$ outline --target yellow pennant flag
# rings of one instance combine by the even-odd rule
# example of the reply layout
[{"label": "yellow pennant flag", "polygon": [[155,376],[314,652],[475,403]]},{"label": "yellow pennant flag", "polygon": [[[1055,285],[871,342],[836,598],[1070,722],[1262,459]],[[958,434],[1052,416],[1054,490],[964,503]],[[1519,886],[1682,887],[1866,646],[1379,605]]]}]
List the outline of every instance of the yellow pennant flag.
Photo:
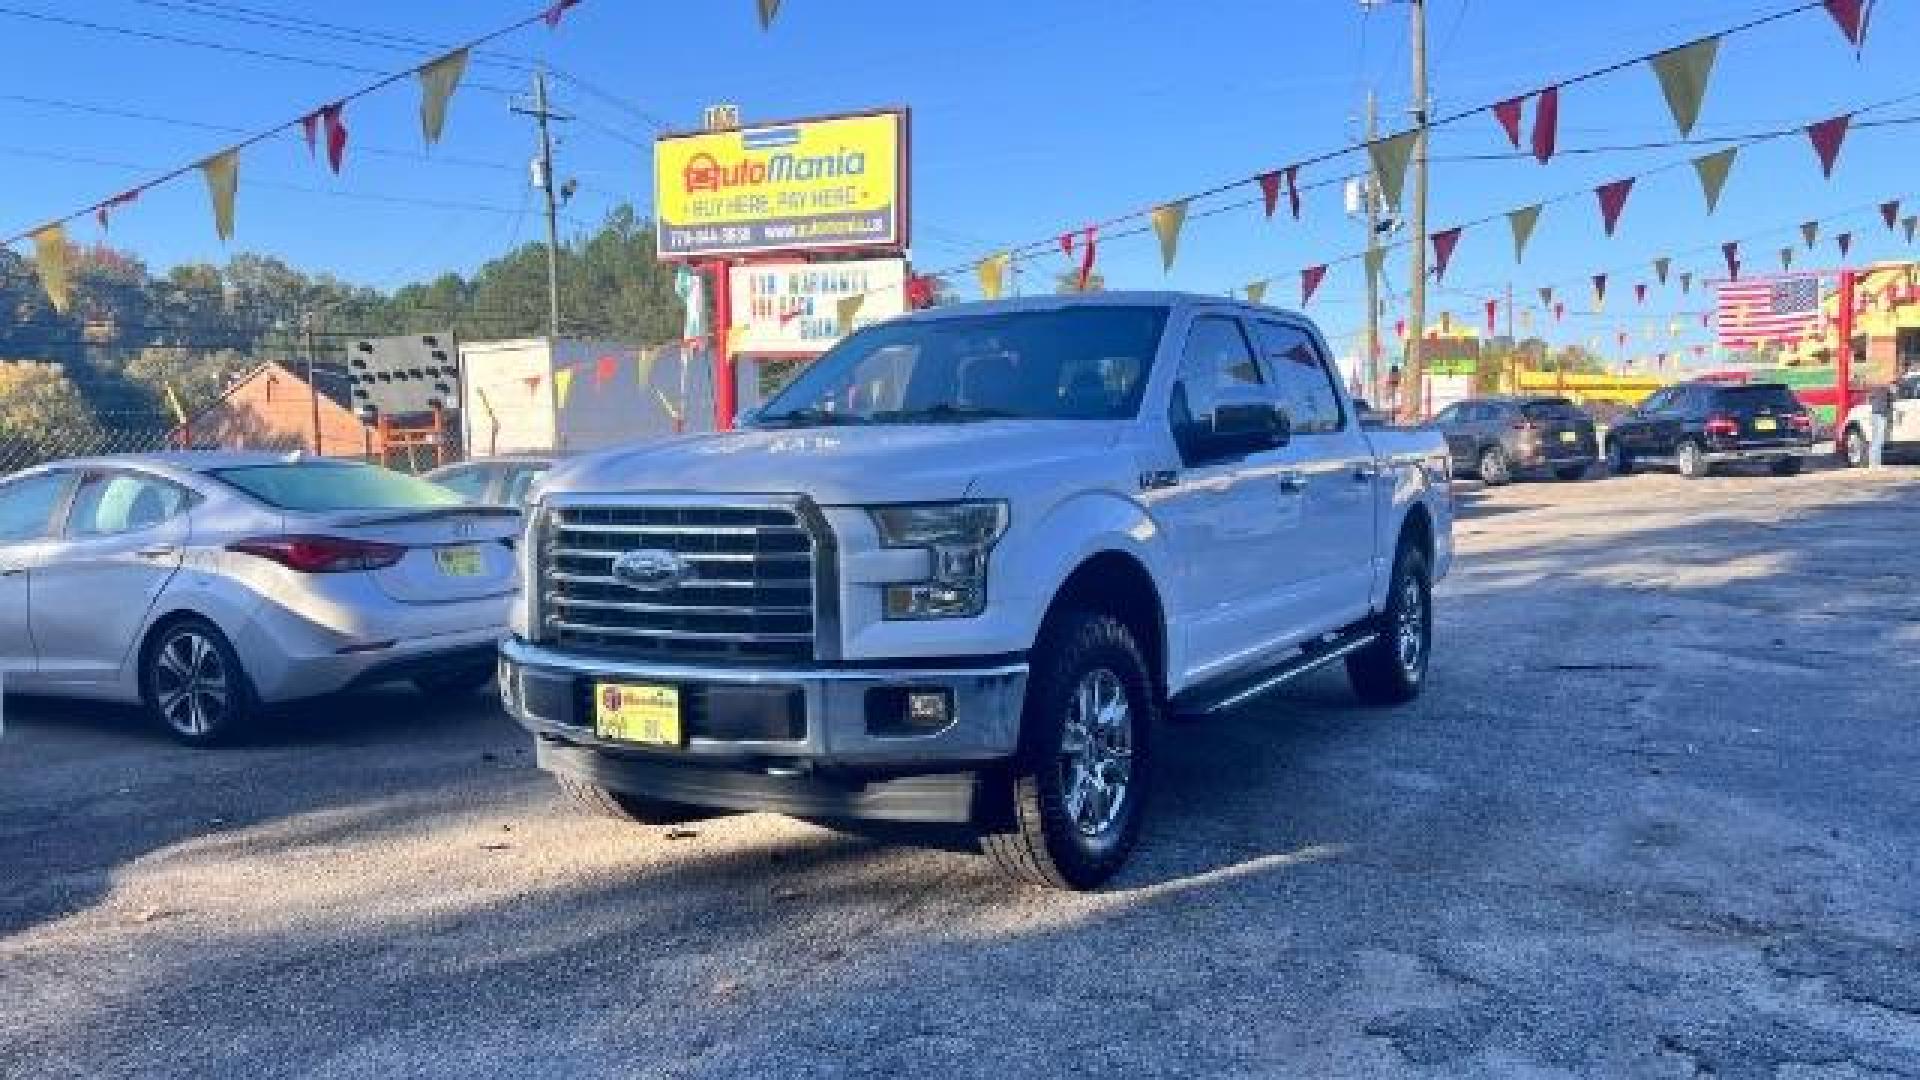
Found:
[{"label": "yellow pennant flag", "polygon": [[857,293],[841,298],[837,303],[837,329],[841,337],[851,333],[853,329],[853,322],[864,302],[865,293]]},{"label": "yellow pennant flag", "polygon": [[1246,300],[1253,304],[1263,304],[1269,284],[1269,280],[1264,279],[1248,283],[1245,287]]},{"label": "yellow pennant flag", "polygon": [[565,408],[569,399],[571,388],[574,380],[575,370],[570,367],[562,367],[556,371],[554,377],[557,396],[556,404],[558,408]]},{"label": "yellow pennant flag", "polygon": [[778,14],[781,0],[757,0],[757,8],[760,24],[763,30],[768,29]]},{"label": "yellow pennant flag", "polygon": [[637,359],[637,384],[643,388],[650,385],[652,373],[659,356],[659,350],[645,348],[638,350]]},{"label": "yellow pennant flag", "polygon": [[68,271],[68,248],[63,225],[57,223],[43,228],[32,235],[35,246],[36,267],[44,290],[55,309],[64,314],[71,304],[71,289]]},{"label": "yellow pennant flag", "polygon": [[1002,295],[1005,285],[1005,278],[1011,264],[1011,253],[1002,252],[982,260],[976,269],[977,276],[983,297],[988,300],[997,299]]},{"label": "yellow pennant flag", "polygon": [[1406,172],[1417,135],[1417,129],[1368,144],[1369,154],[1375,175],[1379,182],[1383,198],[1389,207],[1397,211],[1400,206]]},{"label": "yellow pennant flag", "polygon": [[428,145],[437,142],[441,137],[449,101],[463,76],[468,60],[468,49],[460,48],[419,68],[416,73],[422,88],[421,113],[423,135]]},{"label": "yellow pennant flag", "polygon": [[207,184],[212,204],[217,234],[222,241],[230,240],[233,233],[235,199],[237,190],[238,149],[223,152],[203,161],[200,166]]},{"label": "yellow pennant flag", "polygon": [[1188,200],[1162,205],[1151,212],[1151,222],[1159,241],[1163,263],[1163,271],[1170,270],[1176,258],[1180,233],[1187,215]]}]

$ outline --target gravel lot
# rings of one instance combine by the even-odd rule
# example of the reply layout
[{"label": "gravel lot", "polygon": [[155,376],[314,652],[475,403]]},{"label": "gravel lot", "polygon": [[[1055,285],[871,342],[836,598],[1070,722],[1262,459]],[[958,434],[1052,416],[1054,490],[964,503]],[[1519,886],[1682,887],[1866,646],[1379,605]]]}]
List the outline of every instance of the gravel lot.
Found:
[{"label": "gravel lot", "polygon": [[1683,480],[1670,475],[1462,492],[1461,561],[1443,593],[1433,686],[1415,707],[1364,712],[1329,675],[1224,718],[1165,733],[1155,811],[1134,865],[1114,890],[1086,897],[1010,891],[972,854],[894,845],[767,816],[716,817],[670,835],[582,817],[531,767],[528,743],[487,698],[434,707],[400,690],[302,708],[238,750],[190,752],[110,709],[12,702],[0,748],[0,1076],[1019,1076],[1920,1076],[1920,472]]}]

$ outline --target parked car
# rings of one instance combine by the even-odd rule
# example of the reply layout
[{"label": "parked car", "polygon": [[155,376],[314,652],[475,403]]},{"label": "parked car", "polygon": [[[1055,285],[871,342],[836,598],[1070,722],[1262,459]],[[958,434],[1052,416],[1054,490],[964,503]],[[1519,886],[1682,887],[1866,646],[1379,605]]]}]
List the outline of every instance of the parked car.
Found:
[{"label": "parked car", "polygon": [[1489,486],[1503,485],[1523,476],[1549,473],[1567,482],[1584,477],[1599,458],[1594,421],[1586,410],[1564,398],[1551,396],[1491,396],[1457,402],[1443,409],[1430,423],[1445,437],[1457,474],[1476,476]]},{"label": "parked car", "polygon": [[[1920,371],[1904,376],[1889,387],[1892,396],[1885,454],[1887,458],[1920,455]],[[1863,402],[1848,413],[1839,442],[1843,459],[1850,467],[1863,468],[1869,463],[1869,418],[1871,403]]]},{"label": "parked car", "polygon": [[186,453],[72,460],[31,469],[0,482],[0,656],[8,691],[139,703],[187,743],[214,743],[241,730],[259,706],[387,681],[410,680],[430,695],[471,692],[486,684],[518,579],[513,552],[519,515],[505,508],[465,506],[445,488],[372,465],[257,454]]},{"label": "parked car", "polygon": [[1155,731],[1161,714],[1223,710],[1338,660],[1365,702],[1403,703],[1421,692],[1429,665],[1432,584],[1450,565],[1452,508],[1445,444],[1432,430],[1363,430],[1317,329],[1304,317],[1231,301],[1164,292],[1011,299],[923,311],[854,332],[794,380],[744,430],[607,451],[560,463],[544,484],[523,547],[528,588],[501,656],[501,691],[510,710],[536,737],[537,761],[584,805],[633,821],[669,821],[691,806],[773,811],[809,818],[971,823],[1001,868],[1020,880],[1077,889],[1099,885],[1128,857],[1143,818],[1157,737],[1196,737],[1199,728]]},{"label": "parked car", "polygon": [[476,459],[440,467],[424,474],[424,478],[454,491],[467,503],[525,507],[533,488],[550,469],[554,459],[550,457],[526,455]]},{"label": "parked car", "polygon": [[1778,475],[1796,474],[1812,451],[1814,428],[1812,414],[1783,383],[1734,384],[1700,381],[1675,384],[1657,391],[1621,417],[1607,432],[1607,457],[1614,475],[1626,475],[1642,464],[1672,462],[1683,476],[1705,477],[1717,465],[1729,462],[1762,462]]}]

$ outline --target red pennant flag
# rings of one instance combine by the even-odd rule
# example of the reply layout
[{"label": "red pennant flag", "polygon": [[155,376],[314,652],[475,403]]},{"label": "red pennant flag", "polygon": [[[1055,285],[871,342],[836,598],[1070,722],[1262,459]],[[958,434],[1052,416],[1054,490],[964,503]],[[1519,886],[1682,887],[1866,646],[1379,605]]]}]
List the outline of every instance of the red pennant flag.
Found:
[{"label": "red pennant flag", "polygon": [[1618,220],[1634,182],[1633,176],[1603,185],[1595,190],[1603,217],[1604,232],[1610,237],[1614,234]]},{"label": "red pennant flag", "polygon": [[1262,195],[1265,217],[1272,219],[1277,205],[1281,179],[1279,171],[1263,173],[1257,178]]},{"label": "red pennant flag", "polygon": [[1738,242],[1727,242],[1722,245],[1722,250],[1727,266],[1729,278],[1735,280],[1739,279],[1740,264],[1738,256]]},{"label": "red pennant flag", "polygon": [[1806,129],[1823,168],[1823,174],[1830,178],[1850,123],[1850,114],[1844,114],[1810,125]]},{"label": "red pennant flag", "polygon": [[1863,46],[1866,26],[1866,7],[1865,0],[1825,0],[1825,6],[1850,44],[1854,45],[1857,49]]},{"label": "red pennant flag", "polygon": [[1077,273],[1077,290],[1085,291],[1090,279],[1096,255],[1097,226],[1089,226],[1082,229],[1068,232],[1060,236],[1059,241],[1063,253],[1071,259],[1077,246],[1081,248],[1080,261]]},{"label": "red pennant flag", "polygon": [[1644,305],[1648,289],[1647,283],[1641,282],[1635,284],[1636,303]]},{"label": "red pennant flag", "polygon": [[1553,306],[1553,315],[1556,323],[1561,321],[1564,315],[1565,307],[1564,302],[1555,302]]},{"label": "red pennant flag", "polygon": [[605,384],[613,379],[617,370],[617,359],[611,355],[602,355],[596,359],[594,375],[594,383],[596,387]]},{"label": "red pennant flag", "polygon": [[1395,337],[1404,339],[1406,335],[1406,319],[1398,319],[1395,324]]},{"label": "red pennant flag", "polygon": [[1844,232],[1837,235],[1835,239],[1842,259],[1846,259],[1850,251],[1852,237],[1850,232]]},{"label": "red pennant flag", "polygon": [[1521,141],[1522,110],[1525,96],[1506,100],[1494,105],[1492,111],[1515,149],[1519,149]]},{"label": "red pennant flag", "polygon": [[1495,299],[1488,299],[1484,304],[1487,332],[1488,337],[1495,337],[1497,314],[1499,301]]},{"label": "red pennant flag", "polygon": [[1891,231],[1895,229],[1897,225],[1901,203],[1897,198],[1881,204],[1879,208],[1887,229]]},{"label": "red pennant flag", "polygon": [[1435,233],[1431,235],[1434,257],[1434,275],[1437,280],[1443,280],[1448,265],[1462,233],[1461,226]]},{"label": "red pennant flag", "polygon": [[1305,268],[1301,272],[1301,304],[1303,308],[1308,305],[1323,280],[1328,268],[1325,264]]},{"label": "red pennant flag", "polygon": [[910,275],[905,285],[905,297],[910,310],[923,310],[931,307],[935,298],[935,278],[931,275]]},{"label": "red pennant flag", "polygon": [[337,175],[340,171],[348,138],[348,132],[342,117],[345,102],[337,102],[321,109],[319,114],[324,125],[328,160],[331,170]]},{"label": "red pennant flag", "polygon": [[1604,273],[1592,275],[1592,281],[1596,303],[1604,302],[1608,275]]},{"label": "red pennant flag", "polygon": [[300,121],[302,126],[304,139],[311,155],[316,151],[318,125],[321,114],[317,111],[303,116]]},{"label": "red pennant flag", "polygon": [[1556,148],[1558,115],[1558,86],[1550,86],[1540,92],[1536,106],[1535,121],[1532,136],[1532,149],[1537,160],[1544,165],[1553,155]]},{"label": "red pennant flag", "polygon": [[543,12],[542,18],[549,28],[557,28],[567,10],[575,6],[580,0],[558,0]]},{"label": "red pennant flag", "polygon": [[1290,209],[1293,218],[1297,221],[1301,218],[1301,197],[1297,182],[1299,165],[1288,166],[1284,173],[1288,192]]},{"label": "red pennant flag", "polygon": [[117,195],[98,205],[95,209],[95,219],[103,231],[108,228],[110,213],[117,208],[131,204],[136,201],[140,194],[140,189],[134,189]]}]

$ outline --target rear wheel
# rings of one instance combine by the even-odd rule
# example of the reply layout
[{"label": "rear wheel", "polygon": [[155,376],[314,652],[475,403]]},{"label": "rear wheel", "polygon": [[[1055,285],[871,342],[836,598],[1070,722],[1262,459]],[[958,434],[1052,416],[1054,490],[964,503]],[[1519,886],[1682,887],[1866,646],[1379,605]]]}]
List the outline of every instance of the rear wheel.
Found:
[{"label": "rear wheel", "polygon": [[410,681],[423,694],[434,697],[453,697],[470,695],[485,687],[493,677],[493,669],[490,664],[471,668],[439,672],[417,676]]},{"label": "rear wheel", "polygon": [[1429,659],[1431,639],[1430,573],[1425,557],[1419,549],[1403,541],[1397,554],[1385,609],[1374,618],[1375,641],[1348,657],[1346,663],[1350,682],[1357,696],[1370,705],[1388,706],[1402,704],[1417,697],[1423,687]]},{"label": "rear wheel", "polygon": [[1687,440],[1680,443],[1676,450],[1676,457],[1679,474],[1691,479],[1703,478],[1709,474],[1710,466],[1703,447],[1697,441]]},{"label": "rear wheel", "polygon": [[1797,457],[1789,457],[1777,460],[1771,463],[1770,470],[1775,476],[1791,476],[1799,474],[1802,470],[1802,460]]},{"label": "rear wheel", "polygon": [[192,745],[213,745],[230,739],[248,722],[254,710],[253,692],[236,653],[218,627],[198,616],[179,619],[165,627],[144,652],[141,674],[141,690],[149,711],[179,740]]},{"label": "rear wheel", "polygon": [[555,774],[560,787],[577,805],[596,814],[632,823],[655,825],[673,825],[706,815],[707,811],[681,804],[649,799],[610,789],[564,774]]},{"label": "rear wheel", "polygon": [[1121,867],[1136,842],[1148,789],[1150,735],[1159,702],[1141,652],[1128,627],[1108,615],[1069,610],[1054,617],[1043,635],[1022,713],[1020,753],[1010,772],[994,781],[982,826],[982,847],[1004,874],[1023,883],[1079,890],[1096,888]]},{"label": "rear wheel", "polygon": [[1851,468],[1866,468],[1870,460],[1870,451],[1867,440],[1860,428],[1849,426],[1843,443],[1845,463]]},{"label": "rear wheel", "polygon": [[1491,447],[1482,452],[1479,463],[1479,473],[1484,484],[1488,486],[1500,486],[1510,483],[1512,479],[1510,462],[1504,450],[1499,447]]},{"label": "rear wheel", "polygon": [[1633,471],[1634,466],[1632,457],[1628,450],[1617,439],[1608,444],[1608,461],[1609,471],[1612,475],[1619,476],[1630,475]]}]

